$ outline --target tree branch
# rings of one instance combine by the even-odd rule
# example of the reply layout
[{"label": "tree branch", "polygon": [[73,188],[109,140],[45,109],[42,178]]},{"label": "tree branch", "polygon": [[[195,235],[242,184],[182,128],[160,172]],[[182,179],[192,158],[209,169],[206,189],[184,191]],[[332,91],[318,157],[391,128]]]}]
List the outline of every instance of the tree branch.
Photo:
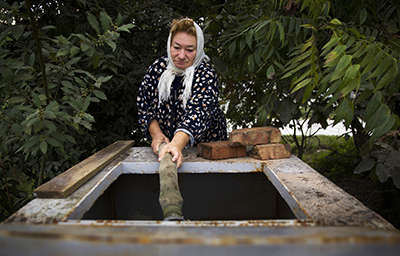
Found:
[{"label": "tree branch", "polygon": [[33,33],[37,49],[40,66],[42,75],[43,85],[45,93],[47,104],[51,103],[50,102],[50,97],[48,88],[46,72],[43,57],[41,43],[40,43],[38,30],[34,16],[31,9],[32,8],[30,0],[26,0],[25,3],[29,16],[31,23]]}]

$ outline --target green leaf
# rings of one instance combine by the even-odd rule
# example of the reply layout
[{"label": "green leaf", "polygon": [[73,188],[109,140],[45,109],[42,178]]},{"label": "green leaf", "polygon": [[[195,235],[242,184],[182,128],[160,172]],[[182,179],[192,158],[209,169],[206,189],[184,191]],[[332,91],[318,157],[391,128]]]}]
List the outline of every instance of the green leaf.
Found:
[{"label": "green leaf", "polygon": [[352,57],[351,55],[343,55],[338,64],[336,65],[334,73],[338,73],[342,71],[343,69],[347,68],[350,63],[351,63]]},{"label": "green leaf", "polygon": [[80,46],[82,51],[84,52],[88,50],[90,48],[89,45],[85,44],[87,43],[81,42]]},{"label": "green leaf", "polygon": [[40,142],[40,149],[44,155],[45,154],[47,153],[48,145],[46,141],[44,140]]},{"label": "green leaf", "polygon": [[90,101],[92,102],[99,103],[100,101],[101,100],[96,97],[90,97]]},{"label": "green leaf", "polygon": [[7,122],[4,122],[0,123],[0,138],[4,138],[3,137],[6,133],[8,129],[8,124],[5,123]]},{"label": "green leaf", "polygon": [[340,26],[342,23],[337,19],[336,18],[332,19],[329,23],[331,25],[336,26]]},{"label": "green leaf", "polygon": [[386,104],[382,104],[375,112],[371,117],[370,119],[365,122],[367,123],[365,129],[367,131],[372,131],[381,124],[388,120],[390,116],[390,110]]},{"label": "green leaf", "polygon": [[395,166],[400,167],[400,151],[398,151],[392,150],[387,159],[385,164],[391,166]]},{"label": "green leaf", "polygon": [[334,60],[342,54],[345,50],[347,46],[345,45],[339,45],[325,57],[326,59],[325,63],[324,64],[325,67],[329,67],[334,65],[335,64]]},{"label": "green leaf", "polygon": [[67,39],[66,37],[65,39],[65,37],[61,35],[62,36],[56,36],[56,37],[58,40],[62,45],[66,45],[70,43]]},{"label": "green leaf", "polygon": [[296,57],[288,61],[286,65],[288,65],[292,63],[293,63],[292,65],[288,67],[288,69],[292,69],[295,66],[299,64],[300,63],[296,63],[299,62],[304,59],[308,58],[311,54],[311,51],[307,51],[305,52],[300,55],[299,55]]},{"label": "green leaf", "polygon": [[41,107],[41,101],[39,97],[36,93],[32,93],[32,99],[36,107],[39,108]]},{"label": "green leaf", "polygon": [[57,131],[57,127],[50,121],[46,120],[43,120],[43,123],[45,127],[52,131]]},{"label": "green leaf", "polygon": [[90,13],[87,14],[87,18],[89,22],[89,24],[93,27],[91,28],[95,29],[97,35],[100,35],[99,23],[94,15]]},{"label": "green leaf", "polygon": [[94,51],[93,55],[92,56],[93,68],[97,68],[100,61],[100,56],[97,51]]},{"label": "green leaf", "polygon": [[375,165],[375,161],[371,158],[367,158],[363,160],[363,161],[358,164],[354,171],[355,174],[359,174],[363,172],[371,170],[374,166]]},{"label": "green leaf", "polygon": [[128,51],[124,50],[124,52],[123,50],[124,54],[128,59],[133,60],[133,57]]},{"label": "green leaf", "polygon": [[117,20],[117,25],[119,26],[120,25],[122,21],[122,17],[121,13],[118,13]]},{"label": "green leaf", "polygon": [[253,55],[249,55],[247,59],[247,66],[250,73],[253,73],[254,71],[254,60]]},{"label": "green leaf", "polygon": [[99,77],[97,80],[103,83],[104,83],[110,80],[113,76],[111,75],[109,76],[103,77]]},{"label": "green leaf", "polygon": [[81,121],[78,123],[82,125],[89,130],[91,130],[91,126],[89,122],[81,120]]},{"label": "green leaf", "polygon": [[37,133],[42,130],[44,125],[42,120],[39,120],[33,124],[33,130],[36,134]]},{"label": "green leaf", "polygon": [[359,104],[360,103],[368,98],[373,94],[373,90],[364,90],[357,98],[357,99],[355,103],[355,105]]},{"label": "green leaf", "polygon": [[106,15],[108,14],[104,12],[100,12],[100,19],[102,27],[104,31],[109,31],[111,27],[112,20],[111,20],[110,16]]},{"label": "green leaf", "polygon": [[111,47],[114,52],[116,48],[117,47],[115,42],[114,42],[110,40],[108,40],[104,41],[107,42],[105,43]]},{"label": "green leaf", "polygon": [[46,110],[44,112],[44,116],[49,119],[55,119],[56,117],[56,116],[52,111]]},{"label": "green leaf", "polygon": [[387,85],[397,76],[398,72],[398,70],[397,63],[393,63],[392,66],[386,73],[379,81],[375,89],[375,90],[379,90]]},{"label": "green leaf", "polygon": [[373,134],[370,139],[372,141],[384,135],[392,129],[396,121],[396,117],[394,115],[390,115],[389,118],[385,119],[379,126],[375,128]]},{"label": "green leaf", "polygon": [[380,62],[372,74],[371,74],[365,79],[367,80],[371,79],[375,77],[380,77],[384,72],[388,70],[391,65],[391,58],[387,57],[385,57],[382,62]]},{"label": "green leaf", "polygon": [[20,36],[23,34],[24,30],[24,26],[22,25],[16,25],[12,26],[13,35],[16,40],[19,40]]},{"label": "green leaf", "polygon": [[82,57],[76,57],[72,59],[65,64],[65,66],[67,66],[68,67],[73,65],[78,62],[81,58]]},{"label": "green leaf", "polygon": [[277,24],[279,30],[280,40],[282,42],[282,46],[284,44],[285,36],[284,28],[283,27],[281,23],[279,22],[275,23]]},{"label": "green leaf", "polygon": [[264,108],[259,112],[258,117],[257,124],[261,126],[266,122],[267,118],[267,112],[265,108]]},{"label": "green leaf", "polygon": [[82,40],[84,42],[89,43],[90,41],[86,36],[82,34],[78,34],[72,33],[71,35],[75,36]]},{"label": "green leaf", "polygon": [[360,24],[359,24],[360,26],[366,21],[367,17],[367,12],[366,8],[363,8],[360,12],[359,16]]},{"label": "green leaf", "polygon": [[72,107],[77,111],[80,111],[81,107],[81,99],[79,98],[77,99],[71,98],[69,104]]},{"label": "green leaf", "polygon": [[134,27],[136,27],[132,24],[124,24],[126,25],[122,25],[121,27],[118,27],[117,31],[124,31],[130,33],[130,30],[128,30]]},{"label": "green leaf", "polygon": [[348,97],[344,97],[342,101],[339,105],[336,111],[335,119],[333,126],[334,126],[342,120],[344,119],[345,121],[345,126],[347,129],[350,125],[353,118],[354,109],[352,104],[349,99],[346,98]]},{"label": "green leaf", "polygon": [[82,107],[81,111],[85,112],[85,110],[86,112],[88,108],[90,103],[90,97],[91,96],[87,97],[84,101],[82,105]]},{"label": "green leaf", "polygon": [[66,140],[71,143],[74,144],[76,144],[75,138],[69,135],[65,135]]},{"label": "green leaf", "polygon": [[36,117],[37,117],[37,116],[39,112],[39,110],[37,110],[31,114],[27,116],[25,120],[28,121],[33,118]]},{"label": "green leaf", "polygon": [[292,90],[292,94],[293,93],[298,90],[308,85],[312,82],[312,78],[309,78],[305,79],[301,82],[297,84],[297,86]]},{"label": "green leaf", "polygon": [[382,92],[378,91],[379,92],[376,92],[368,103],[365,110],[364,117],[364,121],[368,122],[368,121],[371,117],[381,105],[382,97],[383,97]]},{"label": "green leaf", "polygon": [[[384,53],[385,52],[381,51],[378,50],[376,55],[374,55],[374,58],[368,61],[367,65],[364,69],[362,75],[369,73],[375,66],[380,65],[381,65],[383,61],[382,60]],[[371,74],[368,79],[374,77],[378,75],[378,71],[376,71],[374,75],[375,76],[371,76]],[[364,61],[364,59],[361,64],[362,66]],[[379,70],[378,68],[377,70]]]},{"label": "green leaf", "polygon": [[51,137],[48,137],[46,140],[48,143],[49,144],[54,147],[61,147],[61,144],[55,139]]},{"label": "green leaf", "polygon": [[74,123],[77,124],[81,121],[81,118],[77,116],[76,115],[73,119]]},{"label": "green leaf", "polygon": [[375,170],[376,174],[377,175],[380,182],[383,183],[387,181],[388,180],[388,176],[386,172],[386,170],[383,164],[379,163],[378,163]]},{"label": "green leaf", "polygon": [[32,136],[29,140],[28,142],[24,143],[23,147],[25,150],[26,153],[27,151],[28,150],[39,142],[39,138],[36,134],[35,136]]},{"label": "green leaf", "polygon": [[90,123],[95,122],[95,120],[93,116],[88,113],[84,113],[84,116],[86,120],[90,122]]},{"label": "green leaf", "polygon": [[32,53],[29,57],[29,64],[30,66],[34,66],[35,62],[35,53]]},{"label": "green leaf", "polygon": [[397,175],[391,176],[393,180],[394,185],[395,183],[396,188],[400,189],[400,174],[398,173]]},{"label": "green leaf", "polygon": [[326,54],[332,47],[337,45],[340,40],[340,38],[334,37],[332,37],[328,43],[324,45],[322,49],[324,50],[321,54],[321,56],[325,56]]},{"label": "green leaf", "polygon": [[229,57],[232,58],[235,52],[236,48],[236,41],[234,41],[230,44],[229,49]]},{"label": "green leaf", "polygon": [[266,73],[267,78],[272,79],[273,79],[273,77],[275,74],[275,70],[274,65],[270,65],[267,70],[267,75]]},{"label": "green leaf", "polygon": [[47,105],[45,109],[49,111],[54,111],[58,110],[59,106],[57,102],[55,101],[51,101],[49,105]]},{"label": "green leaf", "polygon": [[[360,68],[360,65],[358,64],[354,65],[351,65],[347,70],[344,75],[343,80],[342,78],[341,88],[346,88],[356,77]],[[359,83],[355,84],[358,85],[359,85]],[[352,90],[351,88],[350,92]]]},{"label": "green leaf", "polygon": [[56,55],[58,57],[62,56],[66,56],[69,55],[69,48],[63,47],[61,48],[60,48]]},{"label": "green leaf", "polygon": [[[285,74],[282,78],[283,79],[291,76],[298,71],[303,68],[310,65],[312,61],[308,60],[307,61],[301,62],[301,64],[292,70],[291,70]],[[306,70],[305,72],[307,72]]]},{"label": "green leaf", "polygon": [[73,56],[74,56],[79,53],[80,49],[80,48],[76,46],[72,46],[70,50],[70,55]]},{"label": "green leaf", "polygon": [[351,92],[352,90],[358,91],[359,85],[360,87],[361,77],[359,75],[355,77],[357,78],[352,79],[348,85],[341,90],[343,96],[345,96]]},{"label": "green leaf", "polygon": [[249,48],[252,49],[253,38],[254,34],[254,30],[252,29],[250,29],[247,33],[245,38],[246,40],[246,42]]}]

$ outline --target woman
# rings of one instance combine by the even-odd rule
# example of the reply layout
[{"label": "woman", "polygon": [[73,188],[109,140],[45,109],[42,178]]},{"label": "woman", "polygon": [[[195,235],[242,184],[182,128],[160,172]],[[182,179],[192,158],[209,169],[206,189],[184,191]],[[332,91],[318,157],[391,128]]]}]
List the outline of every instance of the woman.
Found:
[{"label": "woman", "polygon": [[[167,44],[167,55],[156,60],[147,70],[140,88],[137,100],[139,121],[142,132],[152,139],[151,147],[161,160],[165,153],[172,153],[172,161],[176,162],[179,169],[183,162],[182,150],[188,144],[192,145],[203,142],[226,140],[227,136],[226,127],[226,121],[218,103],[219,82],[215,71],[208,62],[209,58],[204,52],[204,39],[202,30],[193,20],[187,18],[179,20],[173,20]],[[160,152],[157,151],[162,142],[167,143]]]}]

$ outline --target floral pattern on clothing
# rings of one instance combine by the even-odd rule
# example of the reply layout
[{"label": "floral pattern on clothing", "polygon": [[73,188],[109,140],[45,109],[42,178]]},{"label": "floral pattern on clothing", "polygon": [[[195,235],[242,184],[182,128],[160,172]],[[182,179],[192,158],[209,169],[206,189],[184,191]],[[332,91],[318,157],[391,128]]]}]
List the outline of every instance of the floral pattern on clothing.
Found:
[{"label": "floral pattern on clothing", "polygon": [[[158,83],[161,76],[167,66],[167,57],[161,57],[152,64],[147,71],[140,87],[137,99],[139,123],[142,132],[149,138],[148,130],[150,123],[153,119],[157,120],[162,131],[167,137],[171,139],[177,130],[186,132],[190,136],[191,144],[197,144],[201,142],[219,141],[227,139],[226,120],[220,108],[218,100],[219,88],[219,84],[216,72],[209,63],[203,61],[197,68],[194,75],[192,86],[192,93],[185,110],[179,96],[183,94],[183,86],[179,87],[176,93],[175,101],[173,101],[173,93],[171,85],[171,97],[159,104],[158,91]],[[173,103],[176,107],[176,117],[174,121],[171,120],[172,108]],[[172,134],[169,128],[172,124],[174,128]]]}]

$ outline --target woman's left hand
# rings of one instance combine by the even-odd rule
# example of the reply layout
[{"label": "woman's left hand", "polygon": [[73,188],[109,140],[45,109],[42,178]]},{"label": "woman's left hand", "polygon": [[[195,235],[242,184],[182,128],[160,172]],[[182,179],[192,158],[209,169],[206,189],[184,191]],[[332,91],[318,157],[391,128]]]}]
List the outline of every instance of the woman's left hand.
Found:
[{"label": "woman's left hand", "polygon": [[179,131],[174,135],[174,137],[170,143],[168,143],[164,146],[162,148],[160,152],[158,152],[159,158],[158,160],[161,161],[161,160],[165,154],[166,153],[171,153],[172,155],[172,161],[177,163],[177,168],[181,167],[183,163],[183,156],[182,151],[189,141],[190,140],[188,135],[185,132]]},{"label": "woman's left hand", "polygon": [[166,153],[171,153],[173,162],[176,162],[177,166],[177,168],[180,168],[182,166],[183,162],[183,156],[182,151],[178,145],[174,144],[174,142],[170,142],[162,147],[161,151],[158,152],[159,159],[158,159],[160,162]]}]

